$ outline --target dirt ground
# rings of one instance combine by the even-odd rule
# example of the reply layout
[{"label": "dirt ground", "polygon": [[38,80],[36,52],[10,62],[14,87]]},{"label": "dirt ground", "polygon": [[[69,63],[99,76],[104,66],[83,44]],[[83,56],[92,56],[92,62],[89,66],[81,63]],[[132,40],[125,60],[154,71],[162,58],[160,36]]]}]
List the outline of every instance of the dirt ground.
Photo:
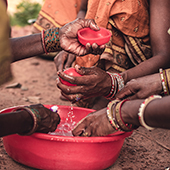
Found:
[{"label": "dirt ground", "polygon": [[[69,105],[69,107],[71,102],[59,100],[60,92],[56,86],[56,79],[57,77],[55,67],[53,61],[35,57],[28,59],[24,60],[11,64],[14,78],[9,82],[0,87],[0,109],[1,109],[17,105],[21,105],[25,104],[27,105],[39,103],[46,104]],[[143,128],[139,128],[138,130],[134,131],[130,137],[126,138],[119,157],[115,163],[109,168],[106,170],[158,170],[169,169],[166,167],[170,167],[170,131],[168,130],[156,129],[151,132],[148,131]],[[3,140],[4,139],[0,138],[0,169],[15,170],[30,170],[34,168],[27,167],[16,162],[11,159],[6,152],[3,146]],[[24,28],[12,27],[12,36],[15,37],[28,34],[30,33],[30,26]],[[20,83],[22,86],[19,88],[6,88],[6,86],[13,83]]]}]

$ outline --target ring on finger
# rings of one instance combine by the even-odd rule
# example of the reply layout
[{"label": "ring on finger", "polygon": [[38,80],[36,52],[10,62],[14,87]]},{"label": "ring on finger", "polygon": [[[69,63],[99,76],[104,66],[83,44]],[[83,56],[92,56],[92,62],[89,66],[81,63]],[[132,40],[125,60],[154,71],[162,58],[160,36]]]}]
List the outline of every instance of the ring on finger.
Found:
[{"label": "ring on finger", "polygon": [[75,101],[79,101],[80,99],[79,95],[77,94],[76,93]]},{"label": "ring on finger", "polygon": [[87,137],[88,137],[88,132],[84,132],[82,135],[82,136]]}]

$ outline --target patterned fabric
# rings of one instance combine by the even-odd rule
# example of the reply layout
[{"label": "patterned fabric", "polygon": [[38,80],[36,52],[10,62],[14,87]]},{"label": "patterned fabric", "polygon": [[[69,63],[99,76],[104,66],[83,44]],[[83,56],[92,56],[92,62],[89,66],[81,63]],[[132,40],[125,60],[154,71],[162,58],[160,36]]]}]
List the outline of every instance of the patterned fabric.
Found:
[{"label": "patterned fabric", "polygon": [[[148,10],[149,6],[147,0],[108,0],[88,0],[88,10],[85,18],[90,18],[95,20],[99,27],[104,27],[108,29],[112,32],[112,36],[109,42],[106,47],[105,52],[101,55],[100,60],[104,61],[105,70],[112,68],[117,72],[122,72],[144,61],[152,56],[150,44],[149,39],[149,14]],[[77,65],[82,62],[77,60]],[[83,60],[83,58],[79,58],[79,60]]]},{"label": "patterned fabric", "polygon": [[7,15],[6,8],[4,2],[0,1],[0,33],[0,85],[4,83],[10,79],[11,79],[12,76],[10,66],[11,60],[11,56],[9,40],[9,33],[10,29],[9,24],[9,19]]},{"label": "patterned fabric", "polygon": [[[82,57],[77,56],[75,61],[72,65],[78,64],[85,67],[98,66],[106,71],[119,73],[124,71],[139,64],[152,56],[149,37],[149,7],[148,0],[88,0],[88,10],[86,16],[87,19],[94,19],[98,26],[106,28],[110,30],[112,34],[111,40],[107,43],[106,48],[104,52],[101,56],[95,55],[90,54]],[[81,0],[71,0],[67,1],[61,0],[46,0],[44,4],[37,20],[34,26],[34,32],[40,31],[43,29],[47,29],[55,27],[60,27],[65,24],[75,19],[77,14],[79,10]],[[85,100],[79,101],[78,106],[87,107],[91,108],[96,99]]]},{"label": "patterned fabric", "polygon": [[36,21],[33,26],[33,33],[41,32],[43,29],[46,30],[51,28],[60,27],[76,19],[77,14],[80,8],[80,6],[81,0],[46,0],[44,3]]}]

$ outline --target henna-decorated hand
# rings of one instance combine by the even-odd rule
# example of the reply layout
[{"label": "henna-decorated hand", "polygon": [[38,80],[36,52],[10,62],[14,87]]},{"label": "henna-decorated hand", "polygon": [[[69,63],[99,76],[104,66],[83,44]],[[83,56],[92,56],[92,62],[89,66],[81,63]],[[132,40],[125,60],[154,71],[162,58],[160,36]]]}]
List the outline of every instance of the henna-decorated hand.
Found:
[{"label": "henna-decorated hand", "polygon": [[76,55],[69,53],[63,50],[64,51],[59,52],[54,59],[54,61],[57,71],[62,71],[67,68],[71,67],[72,64],[76,57]]},{"label": "henna-decorated hand", "polygon": [[116,98],[121,99],[126,99],[124,98],[133,99],[143,99],[155,94],[160,94],[162,91],[162,86],[160,77],[159,73],[157,74],[155,74],[130,80],[121,91],[116,94]]},{"label": "henna-decorated hand", "polygon": [[78,40],[77,34],[78,30],[82,29],[83,28],[89,27],[94,30],[97,31],[99,30],[98,26],[95,24],[94,20],[90,19],[81,19],[79,18],[65,25],[59,29],[59,36],[60,44],[61,48],[70,53],[77,54],[75,55],[82,56],[90,53],[95,54],[100,54],[104,51],[105,45],[103,45],[99,46],[95,43],[91,45],[88,43],[87,42],[86,47],[81,44]]},{"label": "henna-decorated hand", "polygon": [[57,126],[60,122],[60,117],[58,113],[54,112],[53,112],[49,109],[45,107],[41,104],[36,104],[38,105],[30,105],[29,108],[31,108],[36,109],[39,113],[40,118],[40,122],[38,124],[38,128],[37,126],[36,132],[46,133],[55,131],[57,127]]},{"label": "henna-decorated hand", "polygon": [[113,128],[108,119],[106,111],[106,108],[103,109],[98,111],[93,112],[88,115],[78,123],[74,129],[73,128],[72,134],[75,136],[84,136],[88,137],[95,136],[105,136],[113,133],[117,131]]},{"label": "henna-decorated hand", "polygon": [[93,67],[89,68],[81,67],[77,65],[76,64],[75,68],[77,72],[84,76],[77,77],[68,75],[63,72],[59,72],[58,74],[60,78],[64,79],[64,80],[69,82],[70,83],[78,85],[76,86],[67,86],[63,84],[59,81],[57,84],[58,88],[61,89],[62,93],[62,95],[66,97],[69,100],[73,102],[75,102],[77,101],[77,94],[79,98],[78,99],[82,99],[99,96],[104,96],[108,94],[111,88],[111,80],[110,76],[106,72],[101,69],[97,67]]}]

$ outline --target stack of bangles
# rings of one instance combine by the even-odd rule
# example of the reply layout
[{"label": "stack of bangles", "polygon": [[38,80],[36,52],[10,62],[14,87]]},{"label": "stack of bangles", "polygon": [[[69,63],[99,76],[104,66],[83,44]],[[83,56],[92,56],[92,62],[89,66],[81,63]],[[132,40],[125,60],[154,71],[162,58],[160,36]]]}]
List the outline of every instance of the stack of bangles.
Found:
[{"label": "stack of bangles", "polygon": [[164,95],[169,95],[170,83],[170,69],[162,70],[164,69],[160,68],[159,71],[162,84],[162,88],[163,88]]},{"label": "stack of bangles", "polygon": [[107,106],[107,116],[110,123],[113,127],[115,130],[119,131],[123,131],[128,132],[133,130],[137,128],[137,126],[130,124],[124,122],[121,115],[121,108],[124,102],[129,101],[126,99],[121,101],[119,100],[114,100],[110,102],[109,103]]},{"label": "stack of bangles", "polygon": [[[128,132],[134,130],[138,128],[138,126],[131,124],[128,123],[123,121],[121,114],[121,108],[124,102],[128,101],[130,100],[126,99],[121,101],[119,100],[114,100],[110,102],[109,103],[107,106],[107,116],[110,123],[115,130],[119,131],[123,131]],[[144,102],[140,105],[138,114],[138,118],[141,125],[142,126],[149,130],[153,130],[154,128],[149,126],[145,123],[144,114],[146,108],[148,104],[152,101],[156,99],[158,99],[162,98],[161,96],[157,95],[153,95],[144,100]]]},{"label": "stack of bangles", "polygon": [[109,100],[113,100],[115,96],[115,94],[121,90],[124,86],[124,81],[122,76],[118,73],[113,73],[107,72],[107,75],[108,73],[111,79],[111,85],[112,83],[111,89],[108,95],[103,97],[105,97],[105,98]]},{"label": "stack of bangles", "polygon": [[37,129],[39,125],[39,124],[41,121],[41,117],[38,110],[30,107],[28,106],[21,106],[17,107],[11,111],[14,112],[20,110],[25,110],[32,116],[33,120],[33,125],[32,129],[28,132],[22,133],[23,134],[20,133],[19,135],[30,135],[34,133]]},{"label": "stack of bangles", "polygon": [[51,52],[61,51],[62,50],[60,46],[59,35],[59,28],[51,28],[53,29],[49,29],[45,31],[46,30],[42,30],[41,35],[42,41],[42,45],[45,53],[47,54]]}]

